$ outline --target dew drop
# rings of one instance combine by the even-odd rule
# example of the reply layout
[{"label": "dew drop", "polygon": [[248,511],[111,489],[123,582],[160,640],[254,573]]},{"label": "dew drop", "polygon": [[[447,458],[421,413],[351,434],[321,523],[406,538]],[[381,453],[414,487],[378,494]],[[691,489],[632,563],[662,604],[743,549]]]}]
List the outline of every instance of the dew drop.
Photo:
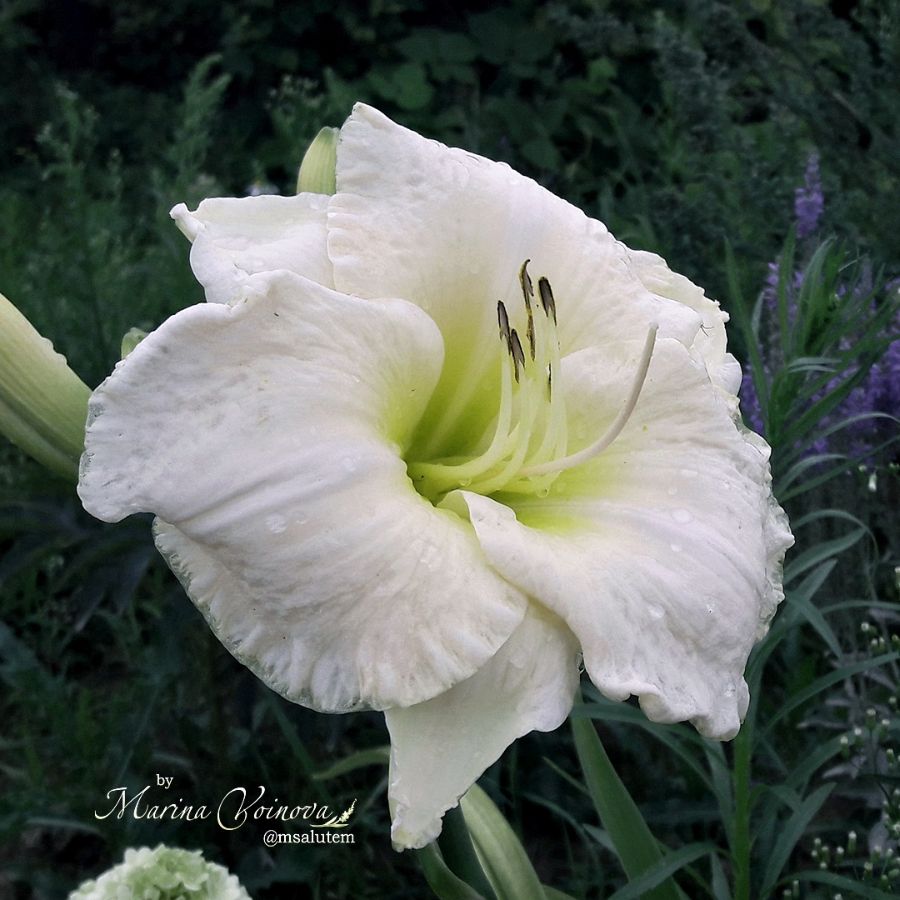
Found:
[{"label": "dew drop", "polygon": [[342,461],[343,468],[348,472],[352,473],[356,471],[357,467],[357,460],[351,457],[345,457]]},{"label": "dew drop", "polygon": [[678,553],[682,552],[682,546],[677,543],[673,543],[669,545],[673,552]]},{"label": "dew drop", "polygon": [[284,532],[287,526],[287,521],[283,516],[277,515],[271,515],[266,518],[265,523],[268,530],[272,533],[276,534]]},{"label": "dew drop", "polygon": [[536,491],[537,497],[542,498],[546,498],[550,493],[550,487],[542,487]]},{"label": "dew drop", "polygon": [[686,468],[681,470],[681,475],[686,478],[693,478],[697,477],[698,473],[696,470]]},{"label": "dew drop", "polygon": [[659,620],[663,618],[665,614],[664,610],[660,607],[655,605],[650,605],[648,609],[651,617],[657,620]]},{"label": "dew drop", "polygon": [[706,610],[707,614],[712,615],[716,612],[714,608],[711,604],[707,604],[706,606]]},{"label": "dew drop", "polygon": [[680,508],[672,511],[672,516],[674,520],[680,524],[687,524],[693,521],[693,516],[688,510]]},{"label": "dew drop", "polygon": [[675,496],[678,492],[678,491],[677,487],[672,486],[667,489],[668,496]]}]

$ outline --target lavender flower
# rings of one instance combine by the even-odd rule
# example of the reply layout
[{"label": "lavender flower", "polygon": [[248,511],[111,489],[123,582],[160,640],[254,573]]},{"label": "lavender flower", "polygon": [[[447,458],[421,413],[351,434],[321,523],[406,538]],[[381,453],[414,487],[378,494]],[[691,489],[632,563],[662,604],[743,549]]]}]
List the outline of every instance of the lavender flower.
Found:
[{"label": "lavender flower", "polygon": [[815,233],[819,226],[824,210],[824,196],[821,183],[818,153],[811,153],[808,159],[804,175],[804,184],[795,190],[794,212],[797,234],[799,238],[804,239]]},{"label": "lavender flower", "polygon": [[749,364],[745,364],[743,368],[743,376],[739,393],[740,399],[740,404],[744,419],[754,431],[760,434],[764,434],[764,426],[759,397],[756,391],[752,376],[752,370]]},{"label": "lavender flower", "polygon": [[[882,358],[871,365],[865,375],[836,408],[818,423],[822,431],[851,417],[879,414],[897,415],[900,410],[900,341],[893,341]],[[781,263],[769,262],[761,294],[762,312],[759,337],[761,358],[765,372],[775,372],[787,362],[783,357],[782,324],[792,333],[797,323],[799,294],[806,274],[801,267],[785,280],[786,323],[779,316],[779,283],[782,279]],[[872,417],[861,419],[827,437],[819,436],[803,451],[806,456],[835,452],[843,452],[863,458],[892,433],[886,419]],[[803,240],[818,231],[824,210],[818,155],[814,153],[808,157],[803,184],[795,190],[794,212],[797,235]],[[864,263],[856,283],[837,286],[835,300],[839,303],[859,302],[869,295],[871,316],[875,316],[881,304],[872,295],[875,288],[871,266]],[[763,432],[760,400],[753,385],[750,367],[745,365],[741,391],[741,406],[746,422],[757,431]],[[824,388],[808,399],[810,404],[816,403],[858,374],[858,365],[835,374]],[[848,353],[864,334],[844,334],[835,350],[842,355]],[[883,302],[894,302],[900,286],[900,278],[885,284]],[[900,333],[900,314],[891,322],[891,333]]]}]

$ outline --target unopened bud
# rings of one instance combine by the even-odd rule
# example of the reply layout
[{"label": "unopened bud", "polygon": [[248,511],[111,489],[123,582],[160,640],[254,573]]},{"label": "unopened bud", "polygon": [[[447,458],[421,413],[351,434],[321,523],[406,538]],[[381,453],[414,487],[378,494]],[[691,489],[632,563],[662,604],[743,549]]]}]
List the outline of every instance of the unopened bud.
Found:
[{"label": "unopened bud", "polygon": [[297,193],[305,192],[332,195],[336,192],[336,158],[339,130],[332,127],[326,127],[321,129],[306,151],[299,170],[297,184]]},{"label": "unopened bud", "polygon": [[58,474],[73,479],[77,476],[79,459],[83,450],[88,399],[91,391],[71,369],[63,356],[55,351],[50,341],[40,335],[20,312],[0,294],[0,432],[39,462]]}]

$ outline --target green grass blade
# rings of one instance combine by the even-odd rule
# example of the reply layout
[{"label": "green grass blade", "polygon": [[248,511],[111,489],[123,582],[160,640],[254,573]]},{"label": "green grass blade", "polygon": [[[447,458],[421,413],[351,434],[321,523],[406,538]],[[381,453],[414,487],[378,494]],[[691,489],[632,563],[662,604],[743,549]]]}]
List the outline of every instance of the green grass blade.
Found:
[{"label": "green grass blade", "polygon": [[386,746],[356,752],[324,769],[317,772],[312,776],[316,780],[323,781],[332,779],[364,767],[375,765],[387,765],[389,761],[390,748]]},{"label": "green grass blade", "polygon": [[716,845],[711,843],[698,843],[689,845],[668,853],[643,874],[610,896],[607,900],[635,900],[653,896],[653,889],[685,866],[708,854],[715,854],[717,850]]},{"label": "green grass blade", "polygon": [[[632,882],[659,864],[662,854],[657,843],[633,800],[612,765],[590,719],[574,715],[570,720],[576,750],[595,808],[604,827],[609,834],[626,874]],[[657,884],[643,895],[650,900],[678,900],[679,894],[675,883],[669,879]]]},{"label": "green grass blade", "polygon": [[431,844],[422,849],[415,851],[416,857],[421,867],[426,880],[435,895],[440,900],[485,900],[484,897],[459,878],[448,868],[435,844]]},{"label": "green grass blade", "polygon": [[852,676],[900,659],[900,652],[893,652],[842,667],[818,679],[806,688],[798,692],[787,701],[768,721],[764,733],[768,734],[776,724],[796,709],[823,691],[835,684]]},{"label": "green grass blade", "polygon": [[831,872],[810,870],[790,875],[789,878],[783,879],[781,883],[786,884],[793,880],[823,884],[849,892],[849,897],[861,897],[867,900],[896,900],[896,893],[883,891],[870,884],[863,884],[856,880],[837,875]]},{"label": "green grass blade", "polygon": [[485,792],[474,784],[459,802],[479,860],[498,900],[545,900],[543,888],[519,840],[502,814]]},{"label": "green grass blade", "polygon": [[787,821],[774,847],[774,851],[767,862],[764,870],[761,896],[768,896],[773,889],[782,871],[786,865],[795,847],[802,837],[808,825],[819,811],[834,788],[834,784],[827,784],[820,788],[804,800]]}]

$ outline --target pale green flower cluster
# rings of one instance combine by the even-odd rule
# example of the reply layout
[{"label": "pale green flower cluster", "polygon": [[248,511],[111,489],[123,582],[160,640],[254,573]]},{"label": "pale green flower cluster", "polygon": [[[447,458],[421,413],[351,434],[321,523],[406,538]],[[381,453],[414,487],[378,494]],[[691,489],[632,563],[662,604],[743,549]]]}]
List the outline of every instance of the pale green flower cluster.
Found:
[{"label": "pale green flower cluster", "polygon": [[237,878],[220,865],[206,861],[199,851],[192,851],[160,845],[154,849],[144,848],[126,850],[123,862],[109,870],[98,878],[86,882],[70,894],[69,900],[161,900],[252,900]]}]

